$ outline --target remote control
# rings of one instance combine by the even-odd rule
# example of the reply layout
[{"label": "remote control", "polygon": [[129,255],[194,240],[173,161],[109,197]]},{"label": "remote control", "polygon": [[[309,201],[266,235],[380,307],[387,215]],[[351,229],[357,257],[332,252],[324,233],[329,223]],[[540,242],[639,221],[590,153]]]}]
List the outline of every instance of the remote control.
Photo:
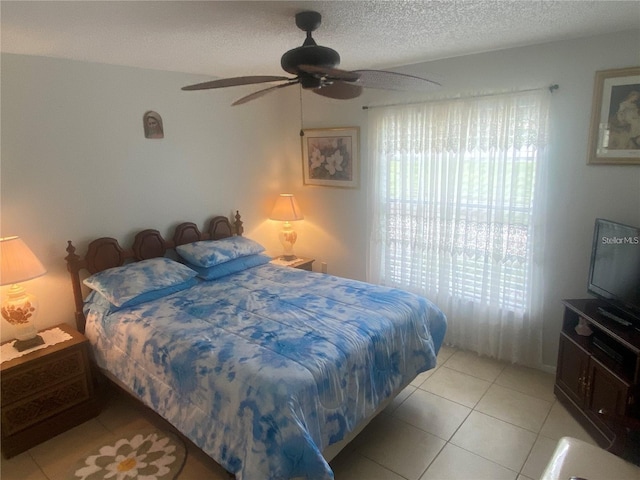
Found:
[{"label": "remote control", "polygon": [[624,326],[630,326],[633,324],[632,323],[612,313],[601,307],[598,307],[598,312],[604,316]]}]

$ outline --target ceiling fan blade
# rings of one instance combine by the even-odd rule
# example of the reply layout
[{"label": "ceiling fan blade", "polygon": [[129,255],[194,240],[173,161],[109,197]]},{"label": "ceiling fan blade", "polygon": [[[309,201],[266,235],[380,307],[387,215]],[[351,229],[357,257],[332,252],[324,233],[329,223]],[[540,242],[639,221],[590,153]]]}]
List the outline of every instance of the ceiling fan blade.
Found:
[{"label": "ceiling fan blade", "polygon": [[353,82],[357,81],[361,76],[357,73],[334,68],[310,65],[299,65],[298,69],[306,73],[321,77],[344,81]]},{"label": "ceiling fan blade", "polygon": [[232,103],[232,106],[240,105],[260,97],[274,90],[286,87],[292,85],[298,84],[300,82],[296,79],[289,82],[277,85],[260,90],[248,95],[241,98]]},{"label": "ceiling fan blade", "polygon": [[314,93],[330,98],[343,100],[355,98],[361,95],[364,87],[340,81],[335,81],[334,83],[313,90]]},{"label": "ceiling fan blade", "polygon": [[210,89],[244,85],[263,83],[286,80],[293,80],[289,78],[281,76],[245,76],[243,77],[237,77],[215,80],[182,87],[182,90],[188,91]]},{"label": "ceiling fan blade", "polygon": [[359,74],[360,77],[357,83],[363,87],[370,88],[404,91],[431,92],[442,86],[437,82],[411,75],[388,71],[376,70],[358,70],[353,72]]}]

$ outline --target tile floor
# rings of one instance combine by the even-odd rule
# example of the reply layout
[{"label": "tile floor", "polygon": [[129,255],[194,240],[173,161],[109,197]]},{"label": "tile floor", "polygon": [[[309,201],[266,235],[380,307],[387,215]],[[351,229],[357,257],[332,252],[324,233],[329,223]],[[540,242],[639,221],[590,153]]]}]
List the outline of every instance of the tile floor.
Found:
[{"label": "tile floor", "polygon": [[[444,346],[439,355],[437,368],[419,376],[349,445],[331,463],[337,480],[361,480],[506,479],[517,480],[538,479],[561,436],[570,435],[596,444],[586,432],[555,399],[553,392],[554,376],[539,371],[513,366]],[[159,421],[138,405],[122,395],[114,395],[108,399],[107,406],[98,417],[8,460],[3,458],[0,463],[0,475],[3,480],[61,480],[82,453],[99,447],[116,435],[147,428]],[[178,479],[191,480],[225,480],[229,478],[221,467],[193,446],[189,444],[187,461]]]}]

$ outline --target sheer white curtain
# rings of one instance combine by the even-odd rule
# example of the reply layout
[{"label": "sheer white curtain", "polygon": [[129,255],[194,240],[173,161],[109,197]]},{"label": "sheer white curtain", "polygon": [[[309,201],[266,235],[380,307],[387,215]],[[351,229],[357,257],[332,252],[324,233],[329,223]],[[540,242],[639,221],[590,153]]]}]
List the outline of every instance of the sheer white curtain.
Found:
[{"label": "sheer white curtain", "polygon": [[530,365],[541,364],[542,304],[543,208],[548,127],[548,92],[540,90],[369,110],[369,136],[371,234],[368,281],[411,290],[428,298],[443,310],[448,319],[447,343],[499,359]]}]

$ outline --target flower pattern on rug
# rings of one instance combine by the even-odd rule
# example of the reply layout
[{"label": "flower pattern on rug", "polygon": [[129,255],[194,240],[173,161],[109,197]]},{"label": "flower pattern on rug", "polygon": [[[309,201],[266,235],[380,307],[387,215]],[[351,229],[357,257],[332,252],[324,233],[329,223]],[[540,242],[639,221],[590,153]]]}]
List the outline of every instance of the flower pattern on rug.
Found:
[{"label": "flower pattern on rug", "polygon": [[97,454],[90,455],[74,470],[72,478],[84,480],[96,480],[100,479],[121,480],[133,479],[142,480],[165,480],[174,479],[183,464],[179,458],[185,456],[176,454],[177,445],[168,435],[156,433],[138,434],[129,440],[125,438],[118,440],[115,444],[101,447]]}]

